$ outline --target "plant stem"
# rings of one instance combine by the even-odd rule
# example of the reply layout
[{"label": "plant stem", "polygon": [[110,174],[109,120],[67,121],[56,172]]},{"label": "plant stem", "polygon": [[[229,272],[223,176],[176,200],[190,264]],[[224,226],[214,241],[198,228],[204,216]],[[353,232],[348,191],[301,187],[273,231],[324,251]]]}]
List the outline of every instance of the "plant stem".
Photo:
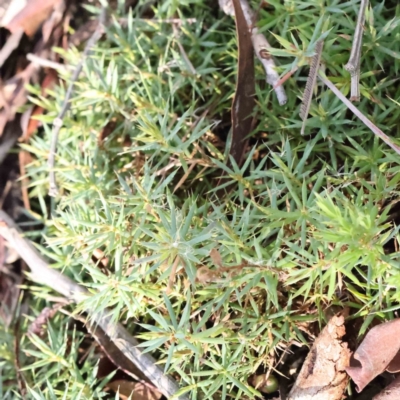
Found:
[{"label": "plant stem", "polygon": [[365,13],[368,2],[368,0],[361,0],[360,8],[358,16],[357,23],[355,30],[354,35],[350,57],[348,62],[345,66],[345,69],[350,72],[351,76],[351,101],[360,101],[359,77],[360,79],[360,63],[362,42],[363,30],[365,19]]}]

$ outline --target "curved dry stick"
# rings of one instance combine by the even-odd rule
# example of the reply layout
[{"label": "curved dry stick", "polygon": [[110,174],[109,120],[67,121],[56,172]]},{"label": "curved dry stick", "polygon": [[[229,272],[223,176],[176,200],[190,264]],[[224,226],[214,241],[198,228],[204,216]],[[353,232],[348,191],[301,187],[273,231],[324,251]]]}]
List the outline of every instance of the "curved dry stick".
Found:
[{"label": "curved dry stick", "polygon": [[[14,222],[4,211],[0,210],[0,234],[19,254],[29,267],[31,271],[31,279],[36,282],[43,284],[52,288],[70,300],[79,303],[88,298],[89,292],[83,287],[50,266],[37,251],[30,241],[22,237],[20,232],[17,226]],[[137,347],[139,343],[125,328],[122,324],[113,322],[108,309],[99,314],[90,309],[85,309],[93,323],[101,327],[119,349],[123,352],[125,356],[135,364],[154,385],[159,391],[169,398],[177,392],[179,388],[176,382],[169,376],[164,374],[161,368],[156,363],[155,359],[147,353],[142,353]],[[187,396],[180,396],[179,400],[188,400]]]}]

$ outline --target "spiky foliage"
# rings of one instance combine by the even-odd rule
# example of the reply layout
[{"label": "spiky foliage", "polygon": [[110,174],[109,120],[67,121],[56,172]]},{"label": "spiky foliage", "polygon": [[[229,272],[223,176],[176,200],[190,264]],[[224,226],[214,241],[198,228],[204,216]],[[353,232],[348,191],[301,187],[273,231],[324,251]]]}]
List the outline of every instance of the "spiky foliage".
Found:
[{"label": "spiky foliage", "polygon": [[[399,274],[398,239],[395,216],[399,193],[399,156],[375,137],[330,91],[320,86],[312,103],[305,137],[300,135],[299,102],[308,71],[300,68],[286,84],[289,99],[286,107],[279,106],[270,88],[265,86],[262,66],[257,65],[257,124],[244,165],[240,167],[227,158],[224,142],[229,128],[229,113],[234,90],[237,50],[234,22],[211,5],[190,1],[161,1],[154,9],[156,22],[139,19],[133,10],[124,21],[116,14],[76,85],[71,111],[64,120],[57,157],[57,176],[62,194],[47,208],[48,174],[47,157],[50,139],[50,124],[60,107],[66,91],[60,86],[46,100],[33,88],[32,101],[46,108],[43,134],[34,137],[26,149],[36,156],[29,168],[32,199],[37,199],[35,217],[45,224],[43,247],[56,266],[94,292],[82,309],[113,309],[113,319],[126,322],[128,329],[143,340],[143,350],[152,352],[179,379],[183,390],[193,398],[254,398],[258,392],[247,383],[254,372],[277,366],[279,352],[294,342],[309,342],[304,331],[310,322],[323,323],[329,306],[350,307],[352,318],[364,318],[361,335],[373,318],[389,318],[397,306]],[[327,75],[346,95],[350,90],[350,76],[343,68],[349,53],[356,2],[313,1],[269,1],[268,9],[260,9],[260,30],[274,32],[273,53],[281,63],[281,72],[308,65],[318,39],[326,41],[321,59]],[[361,70],[361,108],[385,133],[397,138],[400,90],[395,80],[400,66],[398,47],[400,8],[393,2],[381,2],[368,9]],[[73,350],[64,363],[62,356],[47,359],[61,369],[45,383],[42,370],[44,354],[64,354],[62,337],[67,319],[60,316],[46,339],[22,343],[32,366],[24,372],[31,388],[49,400],[60,386],[60,380],[78,382],[80,378],[73,363]],[[179,35],[162,18],[182,17]],[[80,398],[101,398],[88,382]],[[71,65],[79,61],[78,51],[60,52]],[[196,70],[194,75],[177,45],[178,41]],[[35,307],[38,311],[47,294],[43,289]],[[196,24],[185,23],[185,17],[197,18]],[[111,134],[103,140],[104,132],[111,127]],[[70,397],[74,386],[66,386]]]}]

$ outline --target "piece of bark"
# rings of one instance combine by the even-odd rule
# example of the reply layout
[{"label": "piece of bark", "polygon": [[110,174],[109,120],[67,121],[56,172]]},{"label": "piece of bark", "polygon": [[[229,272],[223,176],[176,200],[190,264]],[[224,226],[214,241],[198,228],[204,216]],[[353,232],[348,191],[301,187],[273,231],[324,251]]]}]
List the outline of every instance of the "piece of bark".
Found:
[{"label": "piece of bark", "polygon": [[346,343],[341,340],[345,333],[344,318],[342,315],[337,315],[331,319],[315,341],[305,361],[298,377],[288,397],[288,400],[338,400],[342,399],[344,391],[350,378],[346,373],[345,368],[349,363],[351,353]]},{"label": "piece of bark", "polygon": [[399,367],[398,358],[398,353],[400,349],[400,319],[396,319],[376,326],[369,331],[363,341],[354,354],[354,360],[359,361],[357,366],[353,361],[346,370],[356,384],[358,392],[362,391],[365,386],[386,369],[390,371],[395,371]]},{"label": "piece of bark", "polygon": [[396,379],[389,385],[384,389],[377,395],[373,397],[373,400],[396,400],[400,399],[400,377]]}]

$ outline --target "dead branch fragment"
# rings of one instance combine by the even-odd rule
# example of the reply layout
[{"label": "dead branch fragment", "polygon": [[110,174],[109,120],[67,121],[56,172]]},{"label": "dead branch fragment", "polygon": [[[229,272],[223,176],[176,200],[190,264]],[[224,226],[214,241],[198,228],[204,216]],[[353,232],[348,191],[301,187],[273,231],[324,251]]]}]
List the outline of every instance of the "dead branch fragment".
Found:
[{"label": "dead branch fragment", "polygon": [[315,48],[315,55],[312,57],[309,74],[303,96],[302,104],[300,110],[300,116],[303,121],[301,130],[301,134],[304,135],[305,131],[306,122],[311,104],[313,91],[317,78],[320,65],[321,58],[323,46],[324,42],[321,40],[316,43]]},{"label": "dead branch fragment", "polygon": [[353,112],[373,133],[381,139],[394,150],[400,155],[400,147],[396,144],[381,130],[370,120],[350,101],[344,96],[341,92],[325,75],[325,74],[319,71],[319,77],[324,84]]},{"label": "dead branch fragment", "polygon": [[[0,236],[7,240],[10,245],[15,248],[31,270],[31,279],[38,283],[43,284],[53,288],[73,302],[79,303],[85,300],[89,295],[88,291],[83,287],[79,285],[66,276],[51,267],[41,256],[36,250],[31,242],[23,238],[20,233],[17,226],[13,221],[4,211],[0,210]],[[168,398],[178,391],[178,385],[172,378],[164,374],[161,368],[157,365],[153,357],[148,354],[143,354],[137,347],[139,343],[125,328],[122,324],[113,322],[110,310],[105,310],[102,314],[90,309],[86,309],[91,321],[102,329],[129,360],[134,363],[153,384],[162,393]],[[189,399],[185,396],[180,396],[179,399],[184,400]]]},{"label": "dead branch fragment", "polygon": [[347,374],[345,368],[349,363],[351,353],[347,346],[342,340],[345,333],[344,320],[344,316],[334,316],[315,341],[305,361],[298,377],[288,397],[288,400],[341,400],[349,379]]},{"label": "dead branch fragment", "polygon": [[[287,98],[285,91],[282,85],[278,85],[280,79],[277,71],[275,62],[269,51],[271,47],[265,36],[259,32],[258,28],[254,26],[255,24],[255,15],[253,11],[246,0],[240,0],[241,7],[248,26],[251,31],[251,39],[255,54],[262,64],[266,74],[266,80],[273,88],[277,97],[279,104],[282,105],[286,104]],[[227,15],[234,16],[235,14],[232,0],[219,0],[220,7]]]},{"label": "dead branch fragment", "polygon": [[345,69],[350,72],[351,76],[351,96],[350,100],[355,101],[360,101],[359,77],[360,79],[360,63],[362,42],[363,30],[365,19],[365,13],[368,2],[368,0],[361,0],[360,8],[356,25],[350,57],[348,62],[345,66]]}]

